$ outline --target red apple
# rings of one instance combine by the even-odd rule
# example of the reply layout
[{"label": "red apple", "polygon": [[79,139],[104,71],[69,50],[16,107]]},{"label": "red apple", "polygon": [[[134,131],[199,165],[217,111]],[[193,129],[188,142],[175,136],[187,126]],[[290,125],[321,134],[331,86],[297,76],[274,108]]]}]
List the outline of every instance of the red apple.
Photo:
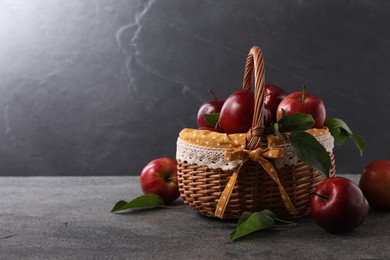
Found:
[{"label": "red apple", "polygon": [[276,119],[277,109],[279,104],[288,94],[287,92],[280,88],[274,85],[270,84],[265,84],[264,102],[266,106],[270,111],[271,115],[271,120],[276,123]]},{"label": "red apple", "polygon": [[282,109],[284,109],[287,115],[289,115],[300,112],[301,113],[311,114],[315,122],[313,128],[323,128],[325,122],[326,116],[326,111],[325,106],[322,100],[315,96],[309,94],[305,92],[305,88],[304,85],[301,92],[297,92],[290,94],[281,101],[278,107],[277,112],[277,121],[282,117]]},{"label": "red apple", "polygon": [[390,209],[390,160],[374,160],[364,168],[363,172],[360,179],[359,186],[367,199],[371,207],[381,209]]},{"label": "red apple", "polygon": [[338,232],[351,230],[361,225],[364,221],[368,213],[369,207],[368,203],[362,192],[358,186],[350,180],[343,177],[333,177],[326,179],[317,187],[312,196],[310,202],[310,213],[317,224],[321,227],[330,232]]},{"label": "red apple", "polygon": [[207,102],[202,105],[199,109],[197,115],[197,123],[199,128],[202,127],[208,127],[213,128],[214,126],[209,123],[205,118],[205,114],[210,114],[219,113],[225,101],[226,100],[218,100],[215,94],[212,90],[208,91],[213,95],[215,100],[213,101]]},{"label": "red apple", "polygon": [[266,127],[271,126],[272,122],[273,122],[272,118],[272,114],[270,110],[267,106],[264,106],[264,126]]},{"label": "red apple", "polygon": [[219,119],[218,124],[223,130],[226,134],[240,133],[244,133],[248,131],[252,125],[253,116],[254,110],[254,94],[250,91],[245,90],[241,90],[234,93],[229,96],[224,103],[221,110]]},{"label": "red apple", "polygon": [[179,193],[177,175],[177,162],[170,158],[158,158],[148,163],[143,169],[140,176],[140,183],[142,191],[146,194],[156,194],[160,196],[166,204],[170,203],[178,198],[180,194]]}]

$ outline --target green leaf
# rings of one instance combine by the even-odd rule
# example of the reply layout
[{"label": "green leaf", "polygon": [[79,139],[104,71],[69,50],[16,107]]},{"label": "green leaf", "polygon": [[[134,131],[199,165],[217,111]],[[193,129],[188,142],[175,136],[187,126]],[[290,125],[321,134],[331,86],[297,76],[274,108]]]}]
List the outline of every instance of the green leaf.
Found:
[{"label": "green leaf", "polygon": [[204,114],[205,119],[208,123],[214,127],[215,127],[219,119],[220,115],[220,113],[214,113],[212,114]]},{"label": "green leaf", "polygon": [[325,122],[325,124],[328,128],[335,140],[335,144],[337,145],[341,145],[345,143],[345,142],[349,137],[352,133],[352,132],[345,122],[343,120],[336,118],[327,118]]},{"label": "green leaf", "polygon": [[128,203],[129,202],[127,202],[123,200],[119,201],[115,204],[115,205],[111,211],[111,212],[115,212],[118,211]]},{"label": "green leaf", "polygon": [[312,128],[315,122],[312,116],[313,115],[302,113],[295,113],[281,118],[278,122],[280,124],[280,128],[285,132],[302,131]]},{"label": "green leaf", "polygon": [[339,146],[345,143],[346,139],[347,141],[350,135],[345,131],[338,128],[337,128],[335,129],[330,130],[331,134],[334,138],[335,142],[335,144]]},{"label": "green leaf", "polygon": [[329,173],[331,165],[331,160],[329,155],[325,148],[317,141],[317,139],[310,134],[305,132],[294,132],[289,135],[289,139],[293,147],[295,152],[300,160],[310,165],[321,172],[325,177],[329,177]]},{"label": "green leaf", "polygon": [[[236,228],[230,235],[231,240],[234,241],[242,237],[257,231],[268,228],[275,227],[294,227],[298,225],[296,223],[280,219],[278,219],[274,213],[270,210],[265,209],[259,212],[249,213],[251,212],[243,212],[240,217],[238,222]],[[282,224],[275,224],[280,223]]]},{"label": "green leaf", "polygon": [[[249,212],[246,211],[242,213],[237,224],[237,227],[238,227],[248,219],[252,214],[253,213]],[[234,238],[236,231],[237,233],[237,228],[230,234],[231,239],[233,236]]]},{"label": "green leaf", "polygon": [[351,130],[348,126],[343,120],[336,118],[327,118],[325,122],[325,125],[329,128],[330,132],[334,138],[335,139],[335,143],[336,145],[340,145],[344,144],[347,139],[350,138],[354,141],[358,148],[360,152],[361,157],[362,155],[366,145],[365,141],[363,137],[359,135],[354,135]]},{"label": "green leaf", "polygon": [[279,129],[279,125],[278,123],[274,123],[273,127],[273,131],[275,135],[280,137],[285,138],[285,136],[282,132],[281,133]]},{"label": "green leaf", "polygon": [[286,116],[286,112],[282,107],[281,111],[282,109],[282,114],[280,120],[278,121],[284,120]]},{"label": "green leaf", "polygon": [[132,209],[148,207],[160,207],[164,206],[164,203],[162,199],[159,195],[153,194],[146,194],[138,197],[128,202],[122,200],[117,202],[111,211],[112,212],[114,213],[128,209]]},{"label": "green leaf", "polygon": [[242,216],[243,220],[239,219],[239,224],[236,228],[231,234],[230,236],[232,241],[234,241],[242,237],[254,232],[267,228],[274,226],[274,220],[272,217],[265,213],[261,211],[262,212],[246,213]]},{"label": "green leaf", "polygon": [[325,124],[330,130],[333,129],[341,129],[345,131],[349,134],[352,134],[352,132],[348,126],[343,120],[336,118],[327,118],[325,122]]},{"label": "green leaf", "polygon": [[352,135],[350,136],[353,141],[354,141],[358,148],[360,152],[361,157],[362,155],[366,145],[365,139],[360,135]]},{"label": "green leaf", "polygon": [[261,213],[270,217],[273,219],[276,219],[277,218],[273,211],[267,209],[263,209],[265,210],[260,211]]}]

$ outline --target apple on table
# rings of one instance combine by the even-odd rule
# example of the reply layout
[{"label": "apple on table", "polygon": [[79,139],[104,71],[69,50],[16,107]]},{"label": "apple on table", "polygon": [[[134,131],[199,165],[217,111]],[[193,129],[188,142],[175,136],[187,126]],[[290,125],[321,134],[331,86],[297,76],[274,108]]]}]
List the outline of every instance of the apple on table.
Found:
[{"label": "apple on table", "polygon": [[374,160],[365,166],[359,182],[359,186],[366,197],[370,206],[374,208],[386,210],[390,209],[390,160]]},{"label": "apple on table", "polygon": [[321,227],[330,232],[337,232],[348,231],[358,227],[363,223],[368,213],[369,206],[367,201],[359,187],[349,179],[342,177],[330,177],[319,184],[313,193],[310,202],[310,213],[315,222]]},{"label": "apple on table", "polygon": [[146,194],[155,194],[160,196],[163,200],[165,204],[169,204],[175,200],[180,196],[178,185],[177,172],[177,161],[170,158],[158,158],[148,163],[143,169],[140,175],[140,183],[142,191]]}]

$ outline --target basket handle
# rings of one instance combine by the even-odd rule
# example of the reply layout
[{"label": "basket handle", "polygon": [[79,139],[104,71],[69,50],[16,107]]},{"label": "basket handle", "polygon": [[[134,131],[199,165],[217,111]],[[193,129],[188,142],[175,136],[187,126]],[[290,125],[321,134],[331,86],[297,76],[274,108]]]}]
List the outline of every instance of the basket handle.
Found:
[{"label": "basket handle", "polygon": [[[252,126],[247,133],[247,149],[253,150],[260,147],[261,142],[261,138],[264,132],[264,100],[265,84],[264,61],[263,54],[261,49],[257,46],[253,46],[250,50],[246,62],[245,72],[243,82],[243,90],[251,90],[253,85],[255,104],[253,117]],[[254,74],[254,80],[252,79]]]}]

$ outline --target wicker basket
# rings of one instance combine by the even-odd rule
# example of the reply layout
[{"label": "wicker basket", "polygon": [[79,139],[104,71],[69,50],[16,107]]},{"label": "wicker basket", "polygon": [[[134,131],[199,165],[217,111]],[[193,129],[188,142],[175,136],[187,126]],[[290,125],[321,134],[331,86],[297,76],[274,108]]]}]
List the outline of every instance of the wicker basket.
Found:
[{"label": "wicker basket", "polygon": [[[223,218],[237,218],[245,211],[259,211],[263,209],[269,209],[274,211],[276,215],[281,217],[298,216],[308,214],[308,207],[311,193],[324,178],[322,174],[302,161],[298,161],[292,165],[286,165],[276,170],[275,175],[270,174],[276,169],[275,160],[271,158],[256,160],[244,160],[239,167],[225,170],[200,163],[191,163],[185,158],[178,158],[178,177],[180,194],[185,204],[203,214],[209,216]],[[248,55],[243,83],[243,90],[251,90],[254,83],[255,108],[252,127],[245,136],[245,145],[247,150],[253,151],[259,148],[264,150],[269,149],[269,144],[263,133],[264,128],[263,111],[265,82],[264,77],[264,64],[262,50],[255,45],[250,51]],[[333,151],[328,151],[331,158],[331,165],[330,176],[335,175],[335,164]],[[222,214],[217,214],[219,209]],[[201,145],[196,149],[202,149]]]}]

